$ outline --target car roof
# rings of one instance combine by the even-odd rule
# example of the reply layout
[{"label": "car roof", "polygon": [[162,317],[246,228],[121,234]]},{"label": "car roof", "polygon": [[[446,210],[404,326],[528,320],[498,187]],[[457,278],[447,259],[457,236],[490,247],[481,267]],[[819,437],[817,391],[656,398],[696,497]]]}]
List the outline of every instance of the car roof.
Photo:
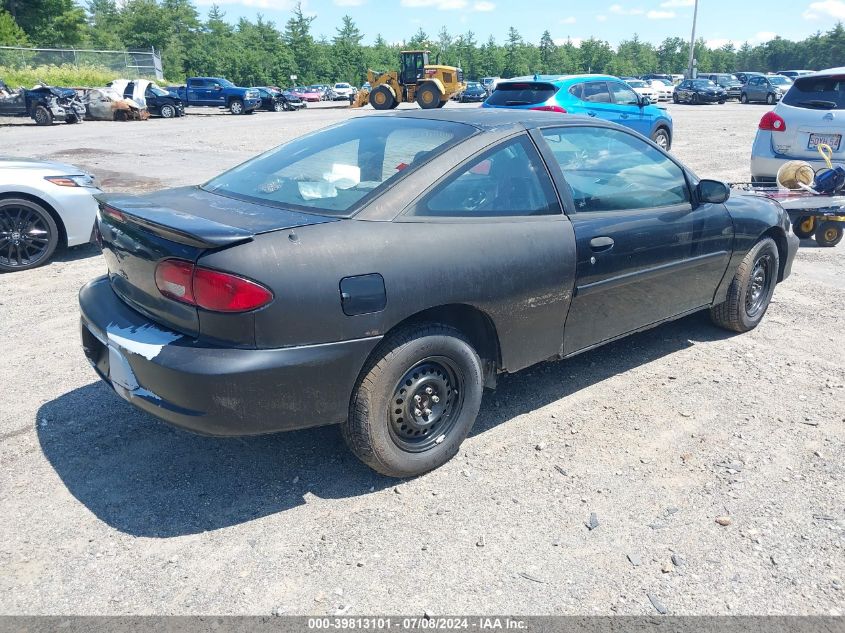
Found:
[{"label": "car roof", "polygon": [[813,72],[807,75],[805,75],[801,78],[808,77],[812,77],[834,75],[845,75],[845,67],[836,67]]},{"label": "car roof", "polygon": [[562,126],[589,123],[596,127],[620,127],[611,123],[586,116],[564,115],[557,113],[519,109],[495,108],[451,108],[442,110],[402,110],[386,113],[379,113],[374,116],[383,116],[422,119],[464,124],[472,126],[482,131],[493,131],[508,127],[529,129],[551,125]]},{"label": "car roof", "polygon": [[533,82],[560,83],[560,84],[577,81],[596,80],[605,80],[622,81],[617,77],[604,74],[588,74],[566,75],[542,75],[538,74],[536,75],[516,77],[500,81],[499,84],[505,84],[513,82],[524,82],[528,81]]}]

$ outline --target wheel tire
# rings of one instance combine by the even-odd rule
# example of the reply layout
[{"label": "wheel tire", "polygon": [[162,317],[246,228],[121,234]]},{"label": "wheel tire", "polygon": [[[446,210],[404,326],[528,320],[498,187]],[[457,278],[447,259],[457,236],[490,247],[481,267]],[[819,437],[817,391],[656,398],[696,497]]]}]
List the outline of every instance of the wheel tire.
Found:
[{"label": "wheel tire", "polygon": [[743,92],[740,97],[740,102],[743,104],[748,104],[749,102],[747,94]]},{"label": "wheel tire", "polygon": [[434,83],[424,83],[424,85],[417,90],[416,99],[417,104],[423,109],[432,109],[437,108],[440,102],[440,94]]},{"label": "wheel tire", "polygon": [[718,103],[721,105],[725,104],[727,102],[724,100],[720,100]]},{"label": "wheel tire", "polygon": [[793,233],[800,239],[807,239],[811,237],[815,231],[816,228],[813,216],[802,216],[795,220],[792,224]]},{"label": "wheel tire", "polygon": [[700,103],[700,98],[698,93],[694,93],[692,99],[692,103],[695,105],[699,105]]},{"label": "wheel tire", "polygon": [[679,104],[680,102],[680,100],[678,94],[674,93],[673,92],[672,99],[675,104]]},{"label": "wheel tire", "polygon": [[[55,251],[58,243],[59,231],[55,221],[49,211],[41,205],[30,200],[19,198],[1,198],[0,203],[0,272],[11,272],[25,270],[37,267],[47,262]],[[20,234],[25,231],[24,235],[31,235],[28,241]],[[19,243],[14,245],[15,236]],[[31,249],[38,249],[36,253]],[[24,250],[22,254],[21,246]]]},{"label": "wheel tire", "polygon": [[233,99],[229,105],[230,112],[234,115],[240,115],[244,114],[244,105],[241,99]]},{"label": "wheel tire", "polygon": [[664,150],[668,152],[671,148],[671,138],[669,133],[666,128],[661,127],[661,128],[656,129],[651,138],[652,141]]},{"label": "wheel tire", "polygon": [[274,102],[273,109],[276,112],[282,112],[285,108],[284,104],[280,102]]},{"label": "wheel tire", "polygon": [[[429,324],[400,330],[383,341],[364,369],[351,399],[348,419],[341,426],[344,439],[351,450],[360,460],[378,472],[391,477],[413,477],[437,468],[453,457],[468,434],[477,416],[483,394],[483,369],[478,355],[461,333],[453,328]],[[429,397],[423,393],[424,385],[431,385],[437,395],[449,394],[444,405],[422,400],[422,405],[413,404],[411,389],[420,393],[424,399]],[[410,407],[440,407],[438,415],[442,417],[427,431],[424,426],[427,416],[417,416]],[[436,375],[431,368],[439,365],[444,373]],[[424,369],[420,377],[413,373],[416,369]]]},{"label": "wheel tire", "polygon": [[815,233],[815,238],[818,245],[824,247],[834,247],[843,239],[843,223],[835,221],[827,221],[820,224]]},{"label": "wheel tire", "polygon": [[766,98],[766,103],[769,105],[774,105],[776,101],[774,94],[768,94]]},{"label": "wheel tire", "polygon": [[[779,254],[775,242],[770,238],[763,238],[751,249],[740,264],[729,287],[725,302],[710,308],[710,315],[713,323],[725,329],[740,333],[752,330],[759,324],[766,312],[776,285],[779,268]],[[761,269],[763,277],[758,276]]]},{"label": "wheel tire", "polygon": [[439,102],[438,106],[436,107],[441,108],[445,107],[448,102],[448,99],[447,101],[443,101]]},{"label": "wheel tire", "polygon": [[390,90],[387,86],[381,85],[373,89],[369,97],[370,104],[377,110],[387,110],[395,108],[398,105],[395,98]]},{"label": "wheel tire", "polygon": [[49,109],[42,105],[36,105],[33,114],[33,118],[38,126],[48,126],[53,124],[54,117],[52,113]]},{"label": "wheel tire", "polygon": [[169,104],[161,105],[160,112],[160,116],[165,119],[174,118],[176,115],[176,111],[175,107]]}]

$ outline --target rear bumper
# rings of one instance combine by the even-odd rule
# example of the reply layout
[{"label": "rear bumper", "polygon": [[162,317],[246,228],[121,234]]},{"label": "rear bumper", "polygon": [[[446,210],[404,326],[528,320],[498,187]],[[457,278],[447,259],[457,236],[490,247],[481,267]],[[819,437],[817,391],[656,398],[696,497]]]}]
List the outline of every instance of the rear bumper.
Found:
[{"label": "rear bumper", "polygon": [[[823,160],[775,153],[772,147],[772,131],[759,131],[756,136],[752,147],[751,168],[751,174],[753,179],[775,178],[780,167],[789,160],[800,160],[809,163],[814,171],[827,167]],[[813,156],[818,157],[818,153]]]},{"label": "rear bumper", "polygon": [[114,294],[106,276],[91,281],[80,290],[81,328],[82,343],[87,358],[98,374],[120,396],[137,407],[169,423],[201,434],[226,436],[253,435],[338,423],[346,418],[351,394],[360,369],[381,337],[335,343],[278,349],[242,349],[213,346],[162,327],[130,308]]}]

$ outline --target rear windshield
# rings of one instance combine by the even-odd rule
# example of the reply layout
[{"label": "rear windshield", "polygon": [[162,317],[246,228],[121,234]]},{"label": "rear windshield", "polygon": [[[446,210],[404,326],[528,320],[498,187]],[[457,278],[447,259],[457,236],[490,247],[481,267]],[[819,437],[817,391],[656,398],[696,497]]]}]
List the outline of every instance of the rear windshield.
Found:
[{"label": "rear windshield", "polygon": [[355,119],[303,137],[265,153],[203,184],[205,190],[262,204],[329,215],[348,215],[355,206],[378,194],[407,169],[413,169],[473,133],[475,128],[460,123],[397,117],[369,116]]},{"label": "rear windshield", "polygon": [[533,105],[545,102],[556,94],[558,89],[552,84],[540,82],[512,82],[510,83],[499,83],[487,101],[487,105],[504,106]]},{"label": "rear windshield", "polygon": [[783,99],[783,103],[792,106],[814,109],[831,110],[845,109],[845,74],[836,76],[816,77],[799,77],[794,83]]}]

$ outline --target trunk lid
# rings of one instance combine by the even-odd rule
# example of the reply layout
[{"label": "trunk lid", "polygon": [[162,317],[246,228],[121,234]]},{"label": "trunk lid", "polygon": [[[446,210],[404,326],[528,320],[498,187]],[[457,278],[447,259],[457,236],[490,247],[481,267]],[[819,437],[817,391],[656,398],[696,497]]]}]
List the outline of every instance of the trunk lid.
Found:
[{"label": "trunk lid", "polygon": [[[337,219],[251,203],[210,193],[196,187],[183,187],[140,196],[128,196],[124,194],[104,194],[97,196],[101,207],[98,223],[104,257],[108,266],[110,282],[116,294],[128,304],[157,322],[192,336],[202,335],[200,314],[197,308],[163,296],[156,287],[155,272],[158,262],[174,257],[195,262],[206,252],[233,247],[253,240],[254,236],[264,233],[332,221]],[[247,339],[254,335],[249,331]]]},{"label": "trunk lid", "polygon": [[821,158],[816,148],[819,142],[830,145],[834,152],[833,158],[834,162],[841,162],[845,154],[845,81],[845,75],[837,74],[816,74],[797,78],[775,110],[786,122],[786,132],[772,134],[773,151],[793,157],[817,160]]}]

